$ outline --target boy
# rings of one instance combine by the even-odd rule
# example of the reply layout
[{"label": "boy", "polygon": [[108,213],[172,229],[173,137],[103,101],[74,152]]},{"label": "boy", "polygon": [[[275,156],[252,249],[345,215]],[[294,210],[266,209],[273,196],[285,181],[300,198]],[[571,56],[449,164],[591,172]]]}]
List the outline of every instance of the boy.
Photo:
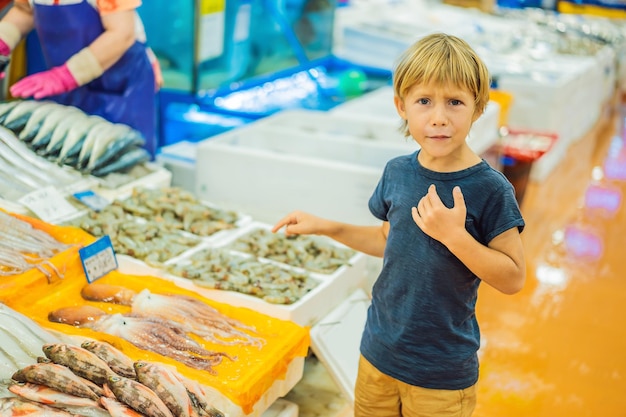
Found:
[{"label": "boy", "polygon": [[447,34],[433,34],[420,39],[404,53],[394,71],[394,103],[403,123],[405,135],[413,138],[421,148],[416,153],[395,158],[388,162],[369,203],[371,213],[383,222],[381,226],[357,226],[324,219],[302,212],[294,212],[277,222],[273,230],[277,231],[284,226],[286,234],[321,234],[367,254],[383,257],[383,266],[372,290],[372,300],[361,342],[359,368],[355,392],[355,417],[428,416],[471,416],[476,403],[475,385],[478,377],[479,330],[475,314],[478,287],[482,280],[507,295],[518,292],[525,282],[525,262],[520,236],[524,223],[511,184],[470,149],[465,140],[472,124],[483,112],[489,98],[489,76],[486,66],[465,41]]}]

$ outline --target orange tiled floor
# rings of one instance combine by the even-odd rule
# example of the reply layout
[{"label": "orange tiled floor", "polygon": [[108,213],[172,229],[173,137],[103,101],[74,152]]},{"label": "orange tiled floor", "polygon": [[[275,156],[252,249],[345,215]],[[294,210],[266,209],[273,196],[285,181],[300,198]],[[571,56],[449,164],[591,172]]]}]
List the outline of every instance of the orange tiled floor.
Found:
[{"label": "orange tiled floor", "polygon": [[626,194],[626,132],[624,128],[624,113],[619,109],[609,108],[606,115],[591,132],[573,145],[563,161],[543,184],[530,184],[521,207],[528,225],[522,235],[527,255],[528,275],[527,284],[520,294],[506,297],[485,285],[481,286],[478,314],[484,341],[482,352],[479,403],[474,417],[583,417],[626,417],[626,211],[623,199]]}]

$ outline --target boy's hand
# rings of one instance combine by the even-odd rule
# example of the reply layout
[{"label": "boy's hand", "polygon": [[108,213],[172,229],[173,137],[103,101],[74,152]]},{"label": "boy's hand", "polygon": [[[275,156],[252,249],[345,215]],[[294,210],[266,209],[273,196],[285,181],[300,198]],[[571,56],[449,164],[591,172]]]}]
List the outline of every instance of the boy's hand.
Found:
[{"label": "boy's hand", "polygon": [[431,237],[445,244],[446,238],[453,236],[458,231],[465,231],[465,221],[467,211],[463,195],[459,186],[455,186],[453,192],[454,206],[450,209],[445,206],[438,195],[434,183],[429,188],[427,194],[421,198],[416,207],[412,207],[412,216],[416,224],[425,233]]},{"label": "boy's hand", "polygon": [[285,235],[288,236],[302,234],[318,234],[320,231],[322,219],[307,213],[299,211],[296,211],[289,214],[277,222],[272,229],[274,233],[284,226],[285,226]]}]

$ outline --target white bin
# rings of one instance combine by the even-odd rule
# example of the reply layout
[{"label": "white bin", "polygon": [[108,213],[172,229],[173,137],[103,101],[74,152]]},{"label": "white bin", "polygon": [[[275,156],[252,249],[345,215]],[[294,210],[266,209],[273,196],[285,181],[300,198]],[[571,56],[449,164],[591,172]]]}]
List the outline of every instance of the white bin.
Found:
[{"label": "white bin", "polygon": [[301,209],[326,217],[342,221],[365,224],[379,224],[378,220],[370,214],[367,204],[387,161],[394,157],[412,152],[404,145],[393,145],[344,136],[315,134],[253,124],[227,132],[200,143],[197,150],[196,193],[201,199],[251,215],[254,219],[272,224],[292,210]]}]

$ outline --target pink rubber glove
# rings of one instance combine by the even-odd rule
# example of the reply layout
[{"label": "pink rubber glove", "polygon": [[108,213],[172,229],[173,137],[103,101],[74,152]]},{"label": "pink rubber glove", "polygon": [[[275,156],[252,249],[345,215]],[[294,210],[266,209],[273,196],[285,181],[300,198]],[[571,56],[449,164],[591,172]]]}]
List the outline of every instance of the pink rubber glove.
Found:
[{"label": "pink rubber glove", "polygon": [[32,96],[35,100],[59,94],[70,91],[78,87],[78,83],[68,68],[66,64],[45,71],[34,74],[26,77],[14,84],[10,89],[11,94],[15,97],[27,98]]},{"label": "pink rubber glove", "polygon": [[[9,56],[11,53],[11,49],[7,43],[0,38],[0,56]],[[4,72],[6,71],[2,71],[1,73],[0,71],[0,80],[5,78],[6,73]]]},{"label": "pink rubber glove", "polygon": [[11,52],[11,48],[9,46],[5,41],[0,38],[0,55],[3,56],[9,56]]}]

